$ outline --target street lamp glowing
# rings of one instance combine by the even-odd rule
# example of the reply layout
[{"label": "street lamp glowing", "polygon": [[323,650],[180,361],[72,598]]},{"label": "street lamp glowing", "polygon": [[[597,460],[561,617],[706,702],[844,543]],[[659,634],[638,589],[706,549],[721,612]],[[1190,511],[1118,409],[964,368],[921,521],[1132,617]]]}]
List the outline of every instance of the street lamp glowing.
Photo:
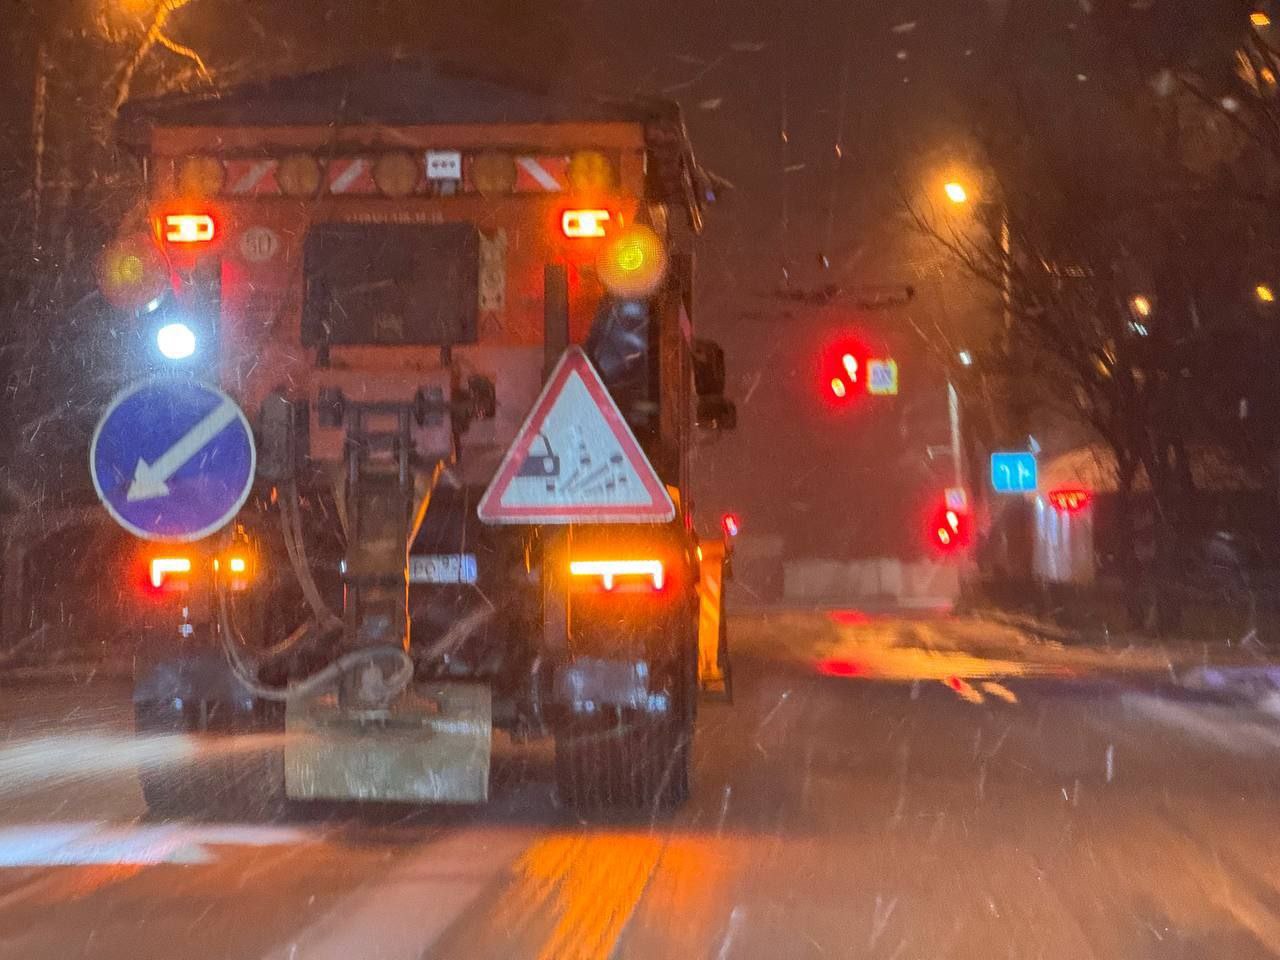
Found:
[{"label": "street lamp glowing", "polygon": [[1269,284],[1262,283],[1255,286],[1255,294],[1259,302],[1270,304],[1276,302],[1276,294],[1273,288]]},{"label": "street lamp glowing", "polygon": [[966,203],[968,199],[968,195],[964,186],[957,181],[949,181],[944,186],[944,191],[949,201],[958,205]]},{"label": "street lamp glowing", "polygon": [[1150,317],[1153,309],[1151,300],[1147,296],[1138,294],[1132,297],[1129,303],[1131,310],[1136,317],[1145,318]]},{"label": "street lamp glowing", "polygon": [[1253,26],[1259,28],[1263,28],[1268,27],[1271,23],[1271,19],[1268,13],[1262,10],[1255,10],[1250,15],[1250,21]]}]

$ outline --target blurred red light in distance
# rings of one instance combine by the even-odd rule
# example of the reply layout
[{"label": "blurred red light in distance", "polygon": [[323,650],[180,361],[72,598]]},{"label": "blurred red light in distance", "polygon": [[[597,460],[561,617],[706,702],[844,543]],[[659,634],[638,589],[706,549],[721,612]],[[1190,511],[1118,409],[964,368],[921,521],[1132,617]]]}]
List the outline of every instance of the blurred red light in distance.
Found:
[{"label": "blurred red light in distance", "polygon": [[1087,508],[1092,498],[1091,492],[1081,488],[1061,488],[1049,492],[1047,497],[1051,505],[1057,510],[1067,513],[1075,513]]},{"label": "blurred red light in distance", "polygon": [[861,663],[846,659],[830,658],[819,662],[818,668],[821,673],[828,676],[843,677],[853,677],[865,675],[865,668]]},{"label": "blurred red light in distance", "polygon": [[929,527],[931,545],[937,550],[948,553],[966,545],[969,539],[969,530],[968,515],[951,509],[944,504],[933,514]]},{"label": "blurred red light in distance", "polygon": [[866,613],[860,610],[852,609],[848,610],[836,610],[828,612],[828,616],[833,622],[844,625],[857,625],[871,623],[871,617]]},{"label": "blurred red light in distance", "polygon": [[841,358],[842,365],[851,383],[857,383],[858,379],[859,364],[856,358],[854,358],[852,354],[846,353]]},{"label": "blurred red light in distance", "polygon": [[722,518],[722,525],[725,535],[731,538],[738,536],[741,526],[739,517],[733,513],[725,513]]}]

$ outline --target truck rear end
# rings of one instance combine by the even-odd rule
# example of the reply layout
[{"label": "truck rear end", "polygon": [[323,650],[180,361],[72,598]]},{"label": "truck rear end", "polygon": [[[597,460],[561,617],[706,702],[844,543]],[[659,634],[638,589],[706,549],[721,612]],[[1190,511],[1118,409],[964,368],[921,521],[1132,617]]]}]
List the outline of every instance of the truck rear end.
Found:
[{"label": "truck rear end", "polygon": [[[476,803],[487,798],[491,731],[555,736],[559,796],[573,808],[672,806],[685,796],[699,679],[699,598],[709,596],[689,501],[689,454],[697,425],[730,425],[720,349],[693,337],[693,242],[701,226],[704,185],[677,111],[671,104],[569,104],[409,62],[281,80],[209,100],[163,99],[126,108],[126,136],[145,160],[149,194],[104,259],[104,290],[131,319],[129,347],[140,377],[190,379],[225,391],[252,424],[257,467],[241,508],[218,529],[148,537],[134,565],[155,628],[134,689],[140,730],[150,733],[264,734],[241,792],[250,797]],[[146,798],[158,809],[185,813],[209,780],[246,761],[232,749],[218,762],[143,770]],[[721,658],[703,656],[702,680],[714,680]]]}]

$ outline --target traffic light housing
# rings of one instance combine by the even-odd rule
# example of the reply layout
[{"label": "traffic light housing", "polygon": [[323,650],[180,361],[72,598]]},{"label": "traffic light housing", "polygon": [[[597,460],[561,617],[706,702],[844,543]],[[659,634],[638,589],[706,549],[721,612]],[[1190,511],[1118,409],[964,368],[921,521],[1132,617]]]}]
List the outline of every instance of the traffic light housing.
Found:
[{"label": "traffic light housing", "polygon": [[866,350],[859,343],[846,336],[826,345],[821,354],[819,366],[820,389],[829,405],[840,407],[851,403],[858,397],[867,393],[866,378]]},{"label": "traffic light housing", "polygon": [[943,503],[933,511],[928,528],[928,543],[935,550],[944,553],[954,553],[968,546],[971,535],[971,521],[968,513],[962,510],[956,510]]}]

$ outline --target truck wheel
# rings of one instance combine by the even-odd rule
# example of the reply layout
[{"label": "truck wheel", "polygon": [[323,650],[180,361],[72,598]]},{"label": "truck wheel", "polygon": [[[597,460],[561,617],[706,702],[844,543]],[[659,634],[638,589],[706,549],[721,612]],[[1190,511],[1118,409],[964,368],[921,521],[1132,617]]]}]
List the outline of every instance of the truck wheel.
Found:
[{"label": "truck wheel", "polygon": [[691,787],[692,739],[699,692],[696,653],[688,650],[681,660],[671,709],[663,713],[620,711],[610,717],[573,717],[555,735],[555,760],[557,787],[562,804],[576,813],[585,814],[619,811],[671,812],[689,798]]},{"label": "truck wheel", "polygon": [[623,715],[611,723],[576,719],[556,734],[555,758],[557,787],[562,804],[576,813],[588,814],[612,811],[671,811],[686,799],[689,793],[690,737],[693,725],[677,716]]},{"label": "truck wheel", "polygon": [[[257,821],[273,819],[285,813],[283,755],[280,749],[255,749],[251,744],[239,743],[235,732],[204,732],[185,713],[195,705],[185,705],[177,711],[171,703],[135,703],[135,730],[143,739],[138,774],[143,797],[151,815],[160,819],[243,819]],[[242,736],[253,735],[246,729]]]}]

